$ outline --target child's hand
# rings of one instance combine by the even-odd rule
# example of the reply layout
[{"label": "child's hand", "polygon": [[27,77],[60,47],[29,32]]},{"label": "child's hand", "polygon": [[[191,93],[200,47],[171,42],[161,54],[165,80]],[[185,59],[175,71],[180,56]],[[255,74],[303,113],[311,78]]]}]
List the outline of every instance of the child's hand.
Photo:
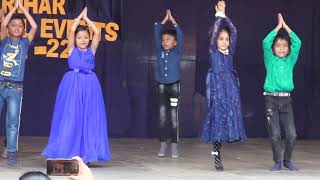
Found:
[{"label": "child's hand", "polygon": [[282,28],[283,26],[284,21],[282,16],[281,13],[278,13],[278,27]]},{"label": "child's hand", "polygon": [[166,10],[168,19],[169,21],[172,17],[170,9],[168,9]]},{"label": "child's hand", "polygon": [[76,157],[71,158],[77,160],[79,165],[79,171],[77,176],[70,176],[70,180],[94,180],[94,179],[93,175],[91,171],[88,167],[82,160],[81,158],[76,156]]}]

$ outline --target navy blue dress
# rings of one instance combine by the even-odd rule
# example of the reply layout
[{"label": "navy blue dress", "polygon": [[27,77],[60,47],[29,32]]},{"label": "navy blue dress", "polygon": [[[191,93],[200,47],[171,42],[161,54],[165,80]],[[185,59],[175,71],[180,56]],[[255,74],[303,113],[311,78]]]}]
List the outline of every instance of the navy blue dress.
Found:
[{"label": "navy blue dress", "polygon": [[[207,101],[208,110],[205,119],[201,139],[206,142],[226,142],[241,141],[246,138],[245,131],[243,125],[243,119],[241,111],[240,93],[239,86],[239,81],[233,66],[233,56],[235,51],[237,36],[236,29],[229,18],[216,17],[215,23],[210,32],[211,36],[209,52],[211,66],[208,72],[206,81]],[[222,53],[216,46],[217,39],[222,25],[227,26],[230,30],[231,36],[229,52],[227,53]]]}]

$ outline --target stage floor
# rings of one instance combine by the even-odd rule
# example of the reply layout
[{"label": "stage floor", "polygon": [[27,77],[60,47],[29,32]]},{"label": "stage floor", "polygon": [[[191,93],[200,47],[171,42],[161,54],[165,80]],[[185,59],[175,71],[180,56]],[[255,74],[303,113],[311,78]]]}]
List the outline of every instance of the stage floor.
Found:
[{"label": "stage floor", "polygon": [[[286,179],[295,180],[320,180],[320,140],[298,140],[294,154],[294,161],[301,170],[297,172],[290,172],[286,169],[279,172],[271,172],[268,170],[272,164],[272,154],[268,139],[250,139],[243,143],[225,144],[222,149],[225,172],[215,172],[213,165],[213,161],[210,152],[212,145],[202,143],[197,139],[181,139],[180,148],[181,157],[177,159],[171,159],[170,156],[165,158],[158,158],[156,155],[158,150],[159,144],[156,139],[110,139],[113,160],[111,162],[98,164],[91,168],[97,180],[214,180],[282,180]],[[47,141],[47,138],[39,137],[20,137],[19,142],[18,163],[16,167],[8,167],[4,158],[0,160],[0,180],[17,180],[22,173],[27,171],[38,170],[45,172],[45,160],[39,155]],[[58,180],[67,179],[66,177],[51,177]]]}]

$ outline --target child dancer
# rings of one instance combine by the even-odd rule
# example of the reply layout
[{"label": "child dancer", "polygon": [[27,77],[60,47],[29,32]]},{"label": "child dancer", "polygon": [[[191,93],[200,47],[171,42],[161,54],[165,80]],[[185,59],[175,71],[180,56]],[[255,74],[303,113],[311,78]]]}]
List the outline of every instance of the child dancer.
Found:
[{"label": "child dancer", "polygon": [[[104,102],[101,88],[98,80],[96,74],[92,71],[95,64],[95,55],[100,39],[100,32],[93,22],[87,16],[87,8],[85,7],[81,13],[74,21],[69,32],[68,43],[68,54],[69,52],[68,65],[71,70],[66,73],[63,78],[58,89],[52,122],[50,137],[47,145],[42,154],[43,155],[50,158],[71,158],[75,156],[81,157],[85,163],[93,162],[106,161],[111,160],[111,155],[108,142],[107,127],[107,122]],[[89,38],[89,28],[93,29],[93,38],[90,45]],[[79,26],[81,18],[87,23],[88,26]]]},{"label": "child dancer", "polygon": [[[264,85],[265,106],[267,121],[267,127],[272,144],[273,156],[275,163],[271,169],[273,171],[277,171],[281,170],[281,142],[280,121],[284,128],[286,137],[286,138],[283,166],[292,171],[297,171],[298,169],[291,161],[292,154],[296,137],[296,131],[294,121],[292,106],[292,100],[289,93],[294,89],[293,78],[293,70],[298,57],[301,45],[301,41],[293,31],[289,27],[283,19],[282,15],[278,13],[278,24],[276,28],[269,33],[263,41],[264,59],[266,70],[266,77]],[[283,27],[287,33],[287,35],[278,31]]]},{"label": "child dancer", "polygon": [[[4,138],[3,142],[4,148],[3,146],[3,151],[1,155],[1,157],[6,158],[7,158],[7,150],[6,145],[7,141],[6,143],[6,138]],[[5,16],[5,14],[3,10],[1,8],[0,10],[0,28],[1,26],[1,24]],[[2,104],[0,104],[0,115],[1,113],[3,106],[4,103],[2,101]],[[0,29],[0,35],[1,33],[1,28]],[[0,42],[1,44],[1,40]]]},{"label": "child dancer", "polygon": [[236,75],[233,65],[233,56],[235,52],[237,36],[237,32],[235,27],[229,18],[225,16],[225,3],[223,0],[219,0],[215,7],[216,11],[216,17],[214,25],[210,32],[211,39],[210,40],[210,46],[209,50],[211,66],[208,72],[206,84],[207,88],[207,98],[208,110],[205,121],[201,139],[204,141],[213,143],[213,150],[211,154],[214,156],[216,170],[220,171],[224,170],[222,162],[220,149],[223,142],[243,141],[246,138],[241,111],[240,95],[238,78]]},{"label": "child dancer", "polygon": [[[183,34],[179,26],[171,14],[170,10],[167,10],[167,14],[161,23],[155,23],[154,28],[155,43],[157,54],[157,58],[155,66],[155,78],[158,83],[159,99],[159,120],[160,132],[160,149],[158,155],[160,157],[164,157],[166,152],[167,142],[165,126],[166,124],[166,117],[168,113],[170,117],[172,127],[171,132],[171,158],[179,158],[178,148],[179,130],[178,115],[178,111],[180,88],[180,79],[181,77],[180,62],[183,51]],[[175,29],[164,29],[163,26],[167,21],[171,21]],[[167,112],[168,108],[169,112]]]},{"label": "child dancer", "polygon": [[[1,24],[1,40],[0,49],[1,53],[0,60],[0,103],[2,106],[5,102],[7,106],[6,125],[7,153],[7,165],[16,165],[16,152],[18,148],[18,141],[20,121],[20,116],[23,92],[23,84],[25,65],[28,49],[37,31],[37,24],[28,12],[22,5],[22,1],[15,1],[14,8],[10,10],[8,14],[4,18]],[[25,23],[22,17],[14,13],[18,8],[22,11],[30,24],[31,28],[26,38],[23,37],[25,30]]]}]

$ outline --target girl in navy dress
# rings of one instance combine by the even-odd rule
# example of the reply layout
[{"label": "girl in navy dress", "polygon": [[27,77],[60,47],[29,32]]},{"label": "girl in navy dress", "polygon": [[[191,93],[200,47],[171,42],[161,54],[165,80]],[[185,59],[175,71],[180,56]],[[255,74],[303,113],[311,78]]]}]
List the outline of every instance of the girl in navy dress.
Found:
[{"label": "girl in navy dress", "polygon": [[208,111],[205,119],[204,126],[201,138],[204,142],[213,143],[213,150],[211,153],[214,157],[216,170],[223,171],[223,165],[221,159],[220,149],[223,142],[231,142],[244,140],[246,136],[243,126],[243,121],[241,111],[239,86],[239,82],[233,66],[233,56],[235,52],[237,36],[237,32],[235,27],[229,18],[225,16],[225,1],[219,0],[215,7],[216,11],[216,17],[214,25],[210,31],[210,46],[209,50],[211,67],[208,72],[206,82]]}]

